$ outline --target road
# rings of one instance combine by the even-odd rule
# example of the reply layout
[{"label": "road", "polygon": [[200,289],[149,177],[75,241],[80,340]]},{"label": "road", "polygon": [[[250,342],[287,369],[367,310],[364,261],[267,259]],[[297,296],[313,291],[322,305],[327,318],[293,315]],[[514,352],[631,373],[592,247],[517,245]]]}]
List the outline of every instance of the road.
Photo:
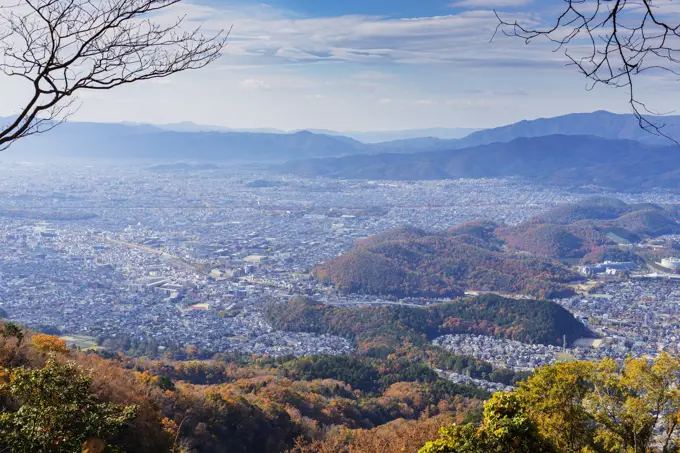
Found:
[{"label": "road", "polygon": [[192,270],[197,271],[202,274],[205,273],[204,269],[201,267],[183,260],[181,258],[163,251],[147,246],[114,239],[99,235],[94,236],[110,243],[120,245],[158,255],[170,261],[171,262]]}]

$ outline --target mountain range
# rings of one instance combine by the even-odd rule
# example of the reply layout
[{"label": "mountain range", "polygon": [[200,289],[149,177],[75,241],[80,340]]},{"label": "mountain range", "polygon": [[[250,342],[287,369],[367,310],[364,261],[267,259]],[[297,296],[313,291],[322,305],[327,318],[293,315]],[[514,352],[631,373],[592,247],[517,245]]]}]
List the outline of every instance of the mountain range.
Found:
[{"label": "mountain range", "polygon": [[[680,151],[671,140],[642,131],[635,116],[596,112],[525,121],[502,127],[473,132],[463,138],[447,139],[430,136],[372,143],[363,142],[331,131],[276,133],[267,129],[237,132],[214,126],[204,126],[187,123],[168,125],[90,123],[68,122],[47,133],[20,140],[2,154],[2,158],[26,160],[59,158],[98,159],[148,159],[161,163],[196,162],[217,164],[227,162],[253,162],[271,164],[273,171],[310,177],[410,180],[517,176],[547,183],[575,186],[593,186],[616,189],[680,188]],[[666,135],[680,138],[680,115],[662,118]],[[429,131],[402,131],[403,137]],[[429,130],[434,135],[444,136],[446,130]]]},{"label": "mountain range", "polygon": [[319,176],[352,179],[428,180],[460,178],[521,177],[541,182],[571,186],[594,186],[620,190],[658,187],[671,189],[680,187],[680,151],[677,147],[652,145],[630,140],[611,140],[590,136],[550,135],[545,137],[518,138],[506,143],[501,142],[460,149],[406,154],[386,153],[382,154],[347,156],[335,158],[301,160],[287,163],[279,167],[280,171],[308,177]]},{"label": "mountain range", "polygon": [[[317,157],[340,156],[352,154],[384,152],[383,148],[370,142],[394,138],[407,138],[430,134],[444,137],[463,136],[473,129],[434,129],[399,131],[357,132],[346,135],[333,131],[313,131],[304,130],[289,132],[270,129],[235,130],[218,126],[206,126],[187,122],[163,125],[132,123],[107,123],[67,122],[44,134],[31,136],[17,142],[1,156],[9,159],[34,160],[60,158],[83,159],[139,159],[225,162],[282,162],[293,159]],[[449,142],[440,138],[427,138],[418,149],[430,149],[429,140]],[[405,151],[411,151],[415,143],[423,139],[409,139],[414,140]],[[0,124],[9,122],[9,118],[0,118]],[[356,140],[350,136],[357,137],[364,141]]]},{"label": "mountain range", "polygon": [[[425,137],[441,139],[459,139],[479,130],[471,128],[451,128],[435,127],[433,128],[397,130],[357,131],[338,131],[322,129],[305,129],[308,131],[317,134],[346,137],[366,143],[376,143]],[[157,125],[151,125],[163,130],[179,132],[232,132],[264,133],[285,134],[299,132],[303,130],[288,131],[272,128],[248,128],[244,129],[219,126],[198,124],[184,121],[186,122]],[[143,123],[123,123],[131,125],[150,125]]]}]

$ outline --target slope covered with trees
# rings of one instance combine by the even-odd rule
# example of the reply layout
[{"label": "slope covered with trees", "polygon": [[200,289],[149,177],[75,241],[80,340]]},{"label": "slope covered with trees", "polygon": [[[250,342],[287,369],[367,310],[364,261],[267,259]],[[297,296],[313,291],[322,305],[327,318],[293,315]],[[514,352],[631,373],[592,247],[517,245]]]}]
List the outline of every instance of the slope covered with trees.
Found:
[{"label": "slope covered with trees", "polygon": [[[410,422],[404,426],[401,434],[392,431],[397,424],[387,425],[379,437],[375,431],[341,432],[328,435],[322,440],[296,446],[290,453],[365,453],[377,451],[409,451],[423,453],[675,453],[680,447],[679,423],[680,401],[677,396],[677,384],[680,379],[680,359],[663,354],[651,362],[647,359],[627,359],[622,365],[608,359],[598,362],[578,362],[562,363],[542,368],[511,393],[498,392],[485,402],[481,418],[472,417],[442,426],[438,434],[432,435],[434,419]],[[425,443],[419,432],[430,437]],[[377,439],[382,442],[376,450]]]},{"label": "slope covered with trees", "polygon": [[556,258],[581,258],[603,247],[624,243],[633,244],[645,238],[652,238],[667,234],[680,234],[677,212],[672,205],[666,208],[652,204],[627,204],[619,200],[598,197],[583,200],[573,204],[559,206],[516,226],[497,229],[497,236],[513,249],[530,252],[535,255]]},{"label": "slope covered with trees", "polygon": [[646,359],[627,359],[622,366],[609,358],[598,363],[584,362],[563,363],[541,369],[514,393],[498,393],[485,404],[483,421],[479,424],[452,425],[441,430],[439,439],[428,442],[419,453],[545,452],[564,453],[589,452],[616,453],[665,453],[676,452],[680,446],[678,431],[678,417],[680,413],[680,402],[677,397],[677,383],[680,379],[680,360],[663,354],[651,362]]},{"label": "slope covered with trees", "polygon": [[317,266],[312,273],[320,281],[332,285],[341,292],[396,296],[401,297],[459,297],[467,290],[530,294],[537,297],[552,297],[571,294],[568,283],[578,280],[579,276],[558,263],[524,254],[504,250],[501,242],[494,235],[495,224],[487,221],[478,221],[453,228],[446,232],[431,233],[411,228],[403,228],[380,234],[358,242],[353,250],[341,256]]},{"label": "slope covered with trees", "polygon": [[462,419],[470,411],[474,412],[490,394],[476,387],[455,384],[441,379],[427,365],[398,357],[387,360],[330,356],[295,358],[221,356],[209,361],[167,362],[116,355],[106,360],[96,353],[85,353],[70,349],[57,337],[25,331],[12,323],[5,323],[0,332],[0,447],[13,453],[93,451],[104,445],[107,451],[136,452],[193,452],[278,453],[293,447],[298,442],[306,443],[323,438],[330,427],[341,426],[348,430],[370,430],[399,419],[425,420],[433,417],[438,420]]},{"label": "slope covered with trees", "polygon": [[425,347],[431,339],[447,334],[464,333],[487,335],[530,343],[559,344],[565,334],[569,341],[588,335],[587,329],[566,310],[553,302],[537,300],[516,300],[490,294],[422,308],[403,306],[363,307],[331,307],[306,298],[295,298],[282,307],[278,304],[270,305],[265,312],[266,319],[276,328],[288,331],[326,333],[342,336],[354,340],[361,354],[375,355],[384,350],[388,354],[407,342],[418,347]]}]

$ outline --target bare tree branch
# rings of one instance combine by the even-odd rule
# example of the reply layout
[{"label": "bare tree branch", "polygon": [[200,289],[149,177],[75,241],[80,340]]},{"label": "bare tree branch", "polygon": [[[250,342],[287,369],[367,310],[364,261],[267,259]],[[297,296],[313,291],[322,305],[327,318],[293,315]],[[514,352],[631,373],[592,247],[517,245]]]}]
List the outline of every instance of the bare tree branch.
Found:
[{"label": "bare tree branch", "polygon": [[663,130],[665,125],[653,118],[673,113],[653,111],[637,98],[634,82],[639,75],[650,72],[664,73],[680,77],[680,19],[672,11],[664,13],[664,4],[667,8],[674,6],[670,0],[563,0],[564,8],[552,25],[543,29],[521,24],[517,21],[507,22],[496,13],[499,22],[495,33],[501,32],[507,36],[520,37],[527,44],[538,38],[544,38],[556,45],[556,51],[563,50],[573,66],[590,81],[589,90],[600,84],[627,89],[629,104],[641,128],[653,134],[667,138],[678,144],[678,138],[669,137]]},{"label": "bare tree branch", "polygon": [[219,58],[230,34],[223,31],[211,36],[203,35],[200,27],[187,31],[183,29],[184,16],[166,25],[154,20],[154,16],[182,0],[19,0],[16,5],[0,7],[0,70],[7,76],[21,78],[31,87],[30,97],[21,110],[8,125],[0,128],[0,151],[6,149],[17,139],[51,130],[70,116],[76,110],[74,97],[80,90],[106,90],[140,81],[161,78],[184,71],[202,68]]}]

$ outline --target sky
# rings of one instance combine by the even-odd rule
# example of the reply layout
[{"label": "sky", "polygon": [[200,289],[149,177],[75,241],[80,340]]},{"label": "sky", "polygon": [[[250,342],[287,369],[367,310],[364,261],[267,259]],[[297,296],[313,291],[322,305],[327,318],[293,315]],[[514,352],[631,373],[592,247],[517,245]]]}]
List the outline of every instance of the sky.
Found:
[{"label": "sky", "polygon": [[[497,22],[494,10],[507,19],[516,19],[533,24],[548,24],[562,2],[549,0],[271,0],[266,2],[245,0],[185,0],[155,19],[163,22],[185,14],[187,26],[202,24],[206,34],[233,27],[223,58],[204,69],[107,91],[86,92],[79,97],[81,107],[72,119],[80,121],[171,123],[185,121],[236,128],[329,129],[340,131],[392,130],[437,127],[486,128],[523,120],[577,112],[604,110],[624,113],[629,111],[625,92],[603,86],[587,92],[587,81],[572,68],[566,67],[568,59],[546,42],[537,42],[527,46],[521,40],[500,36],[491,41]],[[640,85],[646,101],[657,110],[673,110],[679,84],[672,80],[649,78]],[[9,115],[26,100],[27,93],[19,80],[0,78],[0,115]]]}]

